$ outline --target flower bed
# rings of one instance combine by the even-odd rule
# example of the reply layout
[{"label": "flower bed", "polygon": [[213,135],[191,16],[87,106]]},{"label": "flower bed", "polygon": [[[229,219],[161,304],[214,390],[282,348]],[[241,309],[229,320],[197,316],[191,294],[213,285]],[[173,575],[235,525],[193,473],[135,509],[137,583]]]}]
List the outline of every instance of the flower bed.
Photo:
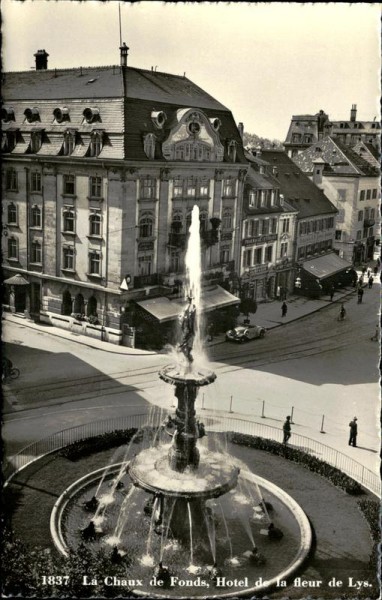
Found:
[{"label": "flower bed", "polygon": [[349,494],[354,495],[360,495],[364,493],[362,486],[357,482],[346,475],[338,469],[304,451],[270,440],[259,437],[246,434],[232,433],[230,438],[230,442],[265,451],[302,465],[311,471],[324,477],[333,483],[334,485],[343,489]]}]

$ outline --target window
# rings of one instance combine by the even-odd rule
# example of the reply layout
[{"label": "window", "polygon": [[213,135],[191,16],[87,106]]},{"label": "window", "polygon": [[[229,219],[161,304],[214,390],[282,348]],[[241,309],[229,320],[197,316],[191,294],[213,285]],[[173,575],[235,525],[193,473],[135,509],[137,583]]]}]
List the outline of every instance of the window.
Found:
[{"label": "window", "polygon": [[139,237],[142,238],[152,237],[153,233],[153,218],[151,213],[144,213],[141,217],[139,221]]},{"label": "window", "polygon": [[74,195],[75,193],[75,177],[74,175],[66,174],[67,175],[63,175],[63,194],[66,195]]},{"label": "window", "polygon": [[74,249],[75,248],[67,246],[63,248],[63,269],[65,270],[69,270],[73,271],[74,269]]},{"label": "window", "polygon": [[365,190],[361,190],[360,195],[360,201],[361,201],[365,200]]},{"label": "window", "polygon": [[303,247],[299,247],[298,250],[297,258],[298,260],[304,258],[305,256],[305,246],[301,246]]},{"label": "window", "polygon": [[377,191],[378,191],[375,187],[372,191],[372,199],[376,199],[377,197]]},{"label": "window", "polygon": [[337,223],[343,223],[345,219],[345,209],[339,209],[336,219]]},{"label": "window", "polygon": [[176,197],[182,197],[183,193],[183,180],[179,178],[176,178],[174,181],[173,196]]},{"label": "window", "polygon": [[41,149],[42,141],[42,131],[32,131],[31,134],[31,139],[30,148],[32,153],[36,153]]},{"label": "window", "polygon": [[230,179],[224,180],[223,187],[223,196],[226,197],[231,197],[235,196],[235,180],[231,178]]},{"label": "window", "polygon": [[18,243],[17,239],[12,237],[8,239],[8,259],[13,260],[17,260],[18,258]]},{"label": "window", "polygon": [[[313,233],[317,231],[317,221],[312,221],[312,231]],[[339,220],[339,215],[337,215],[337,220]],[[339,212],[340,214],[340,211]]]},{"label": "window", "polygon": [[296,133],[292,135],[292,142],[295,143],[299,143],[301,139],[301,135]]},{"label": "window", "polygon": [[93,176],[89,178],[89,188],[90,197],[95,198],[102,198],[102,177],[97,176]]},{"label": "window", "polygon": [[67,156],[72,154],[73,151],[75,146],[75,137],[76,135],[74,130],[68,130],[64,133],[63,154],[63,155]]},{"label": "window", "polygon": [[282,232],[284,233],[288,233],[289,231],[290,221],[289,217],[288,219],[283,219],[283,225]]},{"label": "window", "polygon": [[245,250],[243,256],[243,267],[250,267],[251,265],[251,255],[252,251],[249,249],[250,250]]},{"label": "window", "polygon": [[371,209],[370,210],[370,219],[373,219],[371,220],[375,219],[375,209],[373,208]]},{"label": "window", "polygon": [[7,191],[17,191],[18,189],[18,182],[17,173],[15,169],[8,169],[6,172],[6,187]]},{"label": "window", "polygon": [[41,192],[42,190],[41,172],[32,172],[31,175],[31,192]]},{"label": "window", "polygon": [[36,205],[32,207],[31,214],[31,227],[36,227],[40,228],[41,226],[41,209]]},{"label": "window", "polygon": [[273,246],[268,246],[266,249],[266,262],[272,262],[273,250]]},{"label": "window", "polygon": [[188,178],[186,182],[186,196],[190,198],[191,197],[192,198],[196,197],[197,184],[196,179],[192,178]]},{"label": "window", "polygon": [[257,265],[262,263],[262,248],[256,248],[254,252],[254,265]]},{"label": "window", "polygon": [[199,196],[202,197],[208,197],[209,195],[209,180],[205,179],[204,179],[200,182],[199,191]]},{"label": "window", "polygon": [[221,264],[228,263],[230,260],[230,251],[229,247],[222,247],[220,251],[220,262]]},{"label": "window", "polygon": [[180,271],[180,258],[179,251],[173,250],[172,250],[170,254],[170,272],[172,272],[176,273]]},{"label": "window", "polygon": [[90,157],[98,157],[102,149],[102,139],[103,135],[102,132],[98,131],[93,131],[91,135],[90,146],[90,148],[89,153]]},{"label": "window", "polygon": [[74,300],[74,304],[73,311],[75,313],[84,314],[85,312],[85,304],[83,295],[81,293],[77,294]]},{"label": "window", "polygon": [[63,213],[63,231],[66,232],[74,233],[75,229],[75,215],[74,210],[70,209],[66,209]]},{"label": "window", "polygon": [[4,134],[5,138],[5,142],[4,151],[7,152],[13,152],[11,151],[15,148],[17,141],[17,131],[8,131]]},{"label": "window", "polygon": [[335,239],[337,240],[341,240],[342,232],[342,230],[336,230],[335,235]]},{"label": "window", "polygon": [[99,251],[90,251],[89,254],[89,274],[92,275],[100,275],[101,273],[101,255]]},{"label": "window", "polygon": [[304,143],[311,143],[312,141],[312,135],[304,135]]},{"label": "window", "polygon": [[277,218],[273,218],[271,222],[271,232],[273,233],[277,233]]},{"label": "window", "polygon": [[280,257],[282,258],[287,256],[288,250],[288,243],[281,243],[280,250]]},{"label": "window", "polygon": [[251,190],[249,193],[249,207],[255,207],[255,203],[256,195],[255,191]]},{"label": "window", "polygon": [[358,219],[359,223],[361,221],[363,221],[364,215],[364,213],[361,209],[358,213]]},{"label": "window", "polygon": [[9,225],[17,225],[17,207],[14,203],[10,203],[8,206],[8,216],[7,214],[8,219],[7,220]]},{"label": "window", "polygon": [[151,274],[152,268],[152,256],[150,255],[147,255],[143,256],[139,256],[138,259],[138,271],[140,276],[149,275]]},{"label": "window", "polygon": [[156,136],[152,133],[150,133],[144,136],[144,151],[147,157],[147,158],[152,159],[151,160],[155,158]]},{"label": "window", "polygon": [[260,221],[258,220],[251,220],[250,223],[251,226],[250,231],[250,235],[251,237],[255,237],[259,235],[260,223]]},{"label": "window", "polygon": [[269,232],[269,227],[270,223],[269,219],[263,219],[261,223],[262,228],[261,233],[263,235],[267,235]]},{"label": "window", "polygon": [[235,140],[231,140],[229,143],[228,148],[228,153],[229,159],[231,162],[235,162],[236,161],[237,149],[237,143]]},{"label": "window", "polygon": [[223,211],[221,228],[223,230],[231,230],[233,226],[232,221],[232,212],[228,210]]},{"label": "window", "polygon": [[92,236],[101,236],[101,213],[99,212],[92,212],[89,217],[89,234]]},{"label": "window", "polygon": [[[313,249],[312,245],[307,245],[306,248],[306,252],[307,256],[308,256],[312,255],[313,251]],[[324,244],[325,246],[325,243]]]},{"label": "window", "polygon": [[366,192],[366,199],[369,200],[371,199],[371,189],[368,189]]},{"label": "window", "polygon": [[147,178],[149,177],[140,180],[140,198],[152,199],[156,197],[156,179],[154,178]]},{"label": "window", "polygon": [[38,241],[33,241],[31,245],[31,262],[34,263],[41,263],[42,261],[42,247],[40,242]]}]

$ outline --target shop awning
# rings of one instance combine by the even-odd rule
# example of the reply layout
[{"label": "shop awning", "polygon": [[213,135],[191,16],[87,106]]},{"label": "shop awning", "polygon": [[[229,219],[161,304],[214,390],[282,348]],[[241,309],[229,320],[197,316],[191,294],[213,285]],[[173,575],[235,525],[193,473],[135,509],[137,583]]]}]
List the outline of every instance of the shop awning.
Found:
[{"label": "shop awning", "polygon": [[317,279],[323,279],[345,270],[352,270],[353,268],[352,264],[340,258],[335,252],[305,261],[302,265],[303,270],[314,276]]},{"label": "shop awning", "polygon": [[21,274],[17,274],[13,276],[5,280],[4,279],[4,284],[20,286],[29,285],[29,283]]},{"label": "shop awning", "polygon": [[[185,309],[187,305],[187,301],[179,298],[175,299],[170,299],[166,297],[160,297],[135,302],[135,303],[151,314],[161,323],[176,319]],[[218,308],[222,308],[235,305],[240,303],[240,299],[219,286],[215,286],[212,288],[208,288],[202,291],[202,312],[208,312]]]}]

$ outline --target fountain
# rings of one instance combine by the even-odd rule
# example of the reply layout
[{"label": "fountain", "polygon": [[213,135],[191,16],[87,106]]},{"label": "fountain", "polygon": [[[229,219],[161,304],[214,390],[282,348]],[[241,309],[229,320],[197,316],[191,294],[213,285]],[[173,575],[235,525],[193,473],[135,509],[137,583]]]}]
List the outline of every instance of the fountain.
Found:
[{"label": "fountain", "polygon": [[[176,589],[181,586],[184,597],[211,597],[206,588],[219,588],[219,597],[232,596],[267,589],[279,578],[287,576],[299,567],[309,551],[311,536],[309,524],[303,512],[293,500],[273,484],[250,473],[225,453],[209,447],[210,435],[196,417],[195,404],[200,387],[214,383],[216,374],[204,366],[200,320],[201,284],[199,210],[194,206],[186,264],[188,279],[188,295],[185,309],[180,318],[182,337],[178,345],[176,361],[159,372],[160,379],[173,386],[177,403],[174,415],[167,416],[151,445],[138,453],[131,459],[122,462],[90,474],[69,488],[57,503],[51,518],[53,539],[63,555],[81,539],[91,545],[109,544],[112,562],[119,563],[127,556],[133,573],[150,583],[134,592],[138,594],[160,597],[178,597]],[[95,514],[84,528],[81,511]],[[283,531],[274,525],[274,514],[282,515]],[[105,481],[112,476],[111,484]],[[263,543],[259,551],[259,539]]]}]

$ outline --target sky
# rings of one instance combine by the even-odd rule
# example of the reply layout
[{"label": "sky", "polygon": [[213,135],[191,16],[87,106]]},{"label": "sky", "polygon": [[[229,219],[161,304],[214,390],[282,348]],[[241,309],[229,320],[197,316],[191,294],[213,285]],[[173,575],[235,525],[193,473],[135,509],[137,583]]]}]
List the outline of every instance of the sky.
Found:
[{"label": "sky", "polygon": [[29,70],[34,67],[34,52],[44,48],[49,54],[48,68],[62,68],[119,64],[120,31],[118,14],[120,5],[122,37],[129,47],[129,66],[161,71],[186,76],[231,110],[237,123],[243,121],[245,131],[273,139],[285,140],[292,114],[314,114],[323,108],[332,120],[349,119],[351,104],[358,104],[357,118],[367,120],[379,119],[380,77],[380,3],[332,3],[176,2],[143,1],[138,3],[90,0],[79,2],[71,0],[2,0],[3,71]]}]

